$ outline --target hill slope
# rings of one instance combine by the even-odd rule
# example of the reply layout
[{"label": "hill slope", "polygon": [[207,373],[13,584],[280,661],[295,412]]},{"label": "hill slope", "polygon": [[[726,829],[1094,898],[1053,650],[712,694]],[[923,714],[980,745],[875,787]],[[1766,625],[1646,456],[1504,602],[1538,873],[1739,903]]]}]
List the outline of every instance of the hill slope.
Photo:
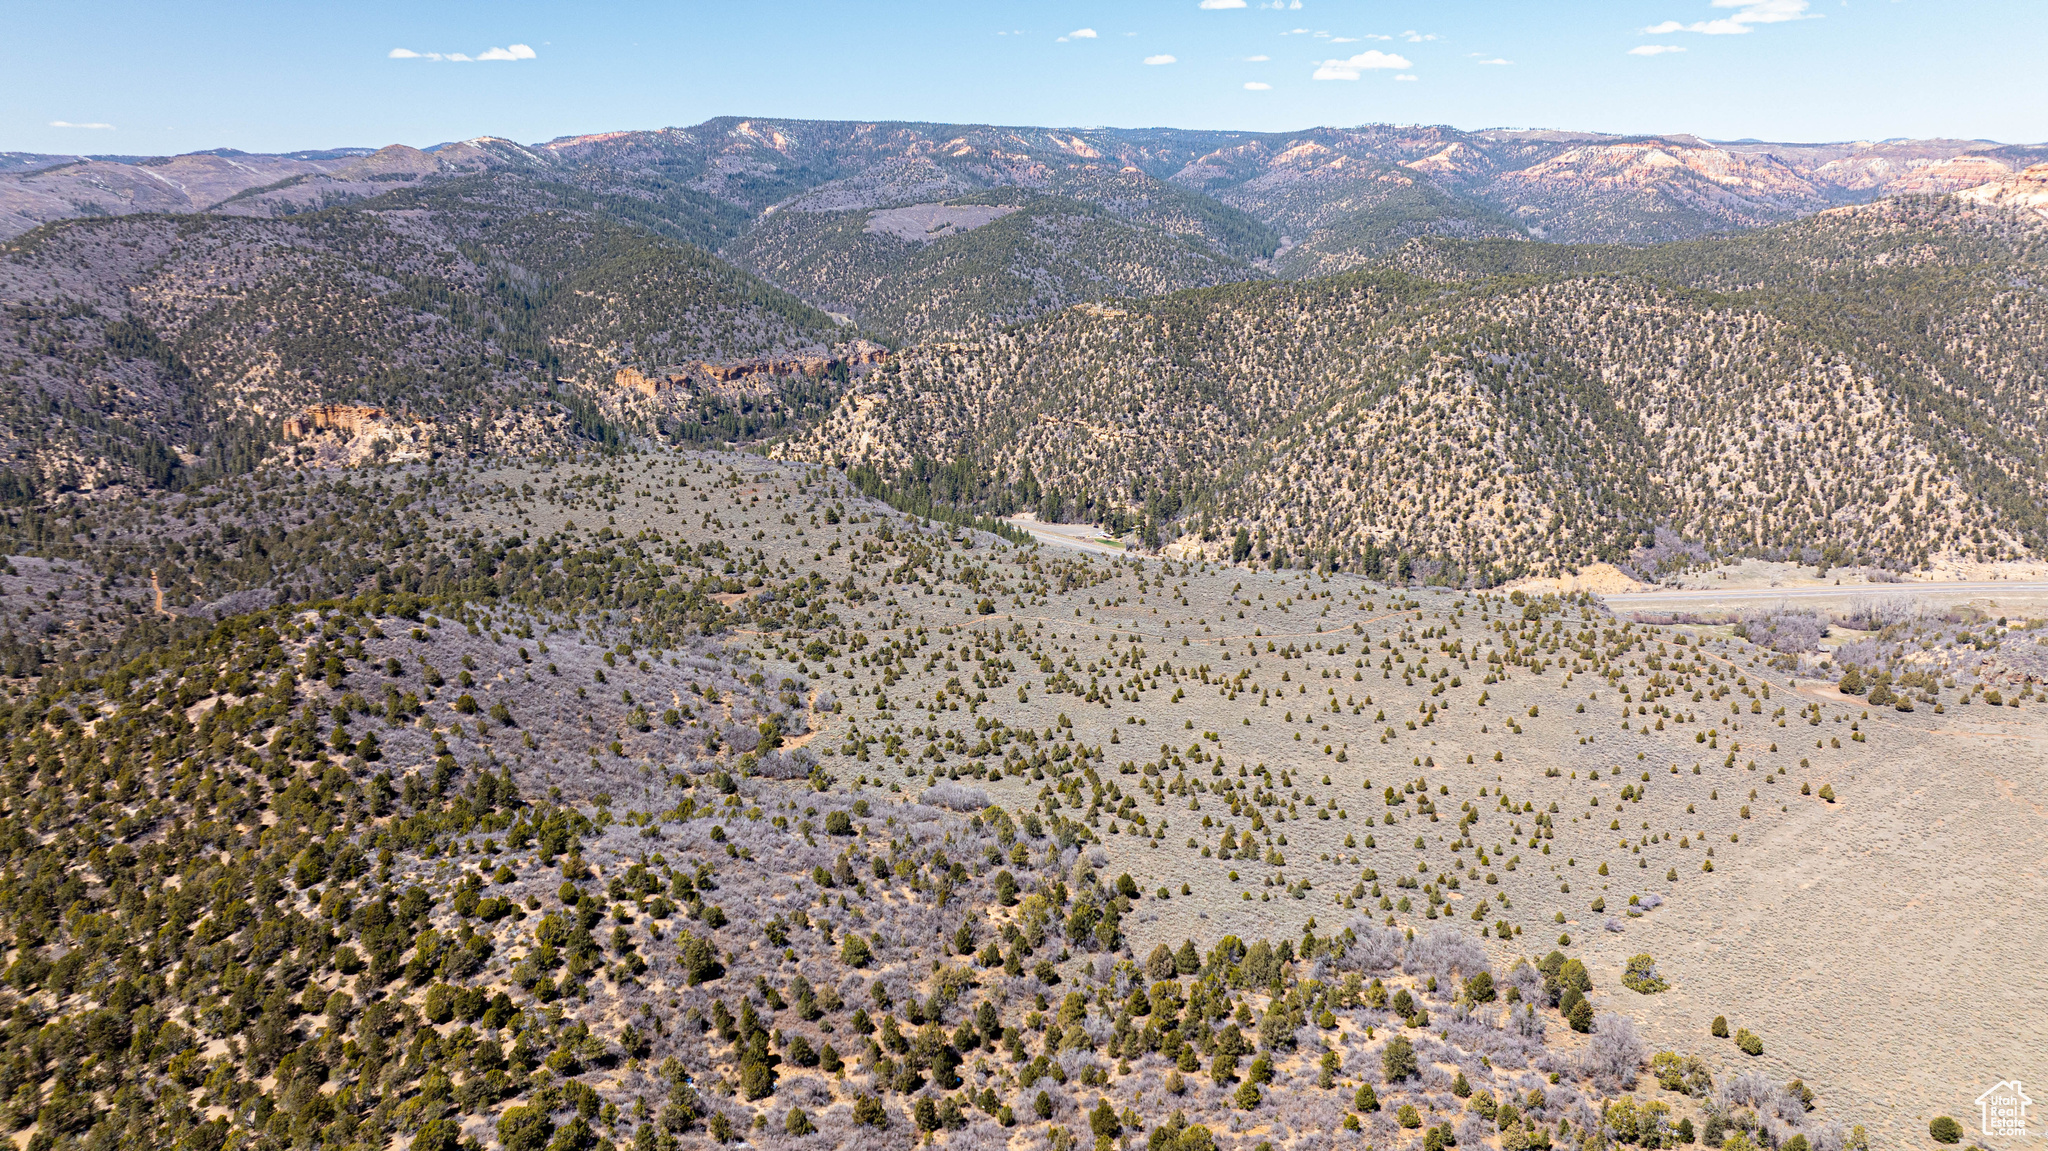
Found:
[{"label": "hill slope", "polygon": [[[1081,129],[720,117],[695,126],[574,136],[529,146],[488,136],[423,151],[403,146],[259,157],[217,151],[169,158],[10,156],[0,163],[0,237],[61,217],[163,211],[283,217],[496,171],[578,188],[601,213],[722,254],[809,300],[903,337],[981,329],[1086,300],[1281,275],[1306,278],[1368,267],[1410,237],[1539,238],[1562,242],[1653,243],[1769,225],[1884,195],[1950,192],[2005,178],[2045,158],[2048,149],[1952,139],[1824,144],[1712,143],[1684,135],[1625,137],[1561,131],[1461,131],[1445,127],[1376,125],[1271,133],[1159,129]],[[871,240],[842,213],[942,206],[987,194],[1044,208],[1058,223],[992,233],[964,246],[919,247],[916,236]]]},{"label": "hill slope", "polygon": [[1816,554],[1903,565],[1947,553],[2000,559],[2044,546],[2041,398],[2048,381],[2038,277],[2048,232],[2022,218],[1944,200],[1896,202],[1743,237],[1638,251],[1416,240],[1393,261],[1410,272],[1191,292],[1112,310],[1075,309],[1010,333],[918,350],[849,395],[827,424],[782,448],[792,456],[871,463],[905,483],[950,460],[944,496],[982,508],[1156,530],[1163,544],[1184,531],[1217,553],[1240,526],[1259,560],[1372,569],[1404,553],[1453,577],[1487,580],[1626,559],[1663,527],[1718,554]]},{"label": "hill slope", "polygon": [[368,406],[432,422],[428,441],[441,447],[539,448],[566,433],[568,414],[553,398],[558,375],[588,384],[608,379],[617,363],[663,364],[691,357],[722,360],[827,348],[839,331],[828,317],[692,246],[623,225],[577,189],[501,174],[392,194],[351,207],[275,220],[212,216],[99,218],[49,225],[0,249],[0,355],[9,383],[4,429],[19,481],[36,488],[170,481],[177,473],[243,470],[269,450],[288,418],[317,403]]}]

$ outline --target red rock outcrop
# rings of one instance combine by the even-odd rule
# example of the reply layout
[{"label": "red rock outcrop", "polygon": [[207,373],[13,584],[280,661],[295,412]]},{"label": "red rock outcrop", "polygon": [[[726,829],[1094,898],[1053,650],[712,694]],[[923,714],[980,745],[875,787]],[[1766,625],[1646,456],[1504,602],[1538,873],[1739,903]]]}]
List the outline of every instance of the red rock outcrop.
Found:
[{"label": "red rock outcrop", "polygon": [[308,408],[302,415],[288,418],[283,425],[284,436],[288,439],[300,439],[318,432],[331,430],[350,435],[358,434],[375,424],[383,422],[388,414],[381,408],[347,405],[326,404]]}]

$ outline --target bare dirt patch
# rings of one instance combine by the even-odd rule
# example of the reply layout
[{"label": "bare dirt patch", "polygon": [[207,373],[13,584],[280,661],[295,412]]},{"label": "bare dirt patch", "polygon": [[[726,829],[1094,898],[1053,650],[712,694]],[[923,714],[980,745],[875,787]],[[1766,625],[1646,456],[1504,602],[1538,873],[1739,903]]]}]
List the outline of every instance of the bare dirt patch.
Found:
[{"label": "bare dirt patch", "polygon": [[865,231],[874,234],[885,234],[916,243],[928,243],[941,238],[974,230],[1018,210],[1015,206],[920,204],[905,207],[879,210],[870,214]]}]

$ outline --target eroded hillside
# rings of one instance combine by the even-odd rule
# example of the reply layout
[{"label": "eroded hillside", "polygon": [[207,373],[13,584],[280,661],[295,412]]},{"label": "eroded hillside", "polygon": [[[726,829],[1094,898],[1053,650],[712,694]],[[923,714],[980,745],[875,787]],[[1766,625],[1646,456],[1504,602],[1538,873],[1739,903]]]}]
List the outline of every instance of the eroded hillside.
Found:
[{"label": "eroded hillside", "polygon": [[1829,216],[1754,237],[1643,251],[1415,242],[1394,263],[1462,283],[1457,289],[1388,274],[1230,288],[1080,310],[994,336],[919,348],[851,392],[826,424],[778,449],[793,456],[871,466],[980,510],[1092,522],[1236,559],[1380,572],[1403,560],[1481,582],[1626,558],[1661,526],[1720,554],[1825,554],[1905,567],[1946,552],[2009,558],[2041,547],[2039,392],[2048,379],[2039,355],[2041,229],[2023,218],[1934,199]]}]

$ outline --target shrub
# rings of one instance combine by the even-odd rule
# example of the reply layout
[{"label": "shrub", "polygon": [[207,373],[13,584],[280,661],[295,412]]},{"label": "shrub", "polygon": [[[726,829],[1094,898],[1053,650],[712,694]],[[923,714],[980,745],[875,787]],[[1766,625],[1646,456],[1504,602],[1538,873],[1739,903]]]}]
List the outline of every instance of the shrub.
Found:
[{"label": "shrub", "polygon": [[1697,1055],[1682,1055],[1669,1051],[1656,1053],[1651,1062],[1652,1070],[1662,1089],[1702,1096],[1711,1089],[1712,1081],[1704,1061]]},{"label": "shrub", "polygon": [[1632,1087],[1645,1057],[1646,1050],[1632,1021],[1619,1014],[1609,1013],[1599,1016],[1593,1038],[1586,1047],[1584,1057],[1586,1067],[1596,1080],[1614,1089],[1625,1089]]},{"label": "shrub", "polygon": [[1836,796],[1830,784],[1823,784],[1818,793],[1820,798],[1829,803],[1834,803],[1836,800]]},{"label": "shrub", "polygon": [[1743,1052],[1752,1056],[1760,1056],[1763,1052],[1763,1045],[1760,1038],[1746,1029],[1737,1029],[1734,1037],[1735,1045]]},{"label": "shrub", "polygon": [[832,811],[827,814],[825,820],[825,828],[828,835],[833,836],[849,836],[853,834],[853,827],[851,818],[846,811]]},{"label": "shrub", "polygon": [[1563,961],[1557,970],[1557,978],[1560,985],[1578,992],[1581,996],[1593,989],[1590,976],[1582,961],[1575,958]]},{"label": "shrub", "polygon": [[1407,1129],[1416,1129],[1422,1126],[1420,1114],[1412,1104],[1402,1104],[1397,1113],[1397,1121],[1400,1127]]},{"label": "shrub", "polygon": [[941,807],[960,812],[974,812],[989,806],[988,794],[982,789],[944,781],[929,788],[920,796],[920,802],[933,806]]},{"label": "shrub", "polygon": [[1651,955],[1646,953],[1636,955],[1629,960],[1622,980],[1624,986],[1641,994],[1653,994],[1668,989],[1668,983],[1661,979]]},{"label": "shrub", "polygon": [[1354,1110],[1364,1113],[1376,1112],[1381,1108],[1373,1087],[1369,1084],[1361,1084],[1354,1098],[1353,1105]]},{"label": "shrub", "polygon": [[498,1139],[505,1151],[543,1151],[554,1131],[553,1124],[546,1113],[532,1106],[517,1106],[506,1110],[498,1125]]},{"label": "shrub", "polygon": [[1567,1017],[1567,1022],[1574,1031],[1585,1033],[1591,1031],[1593,1022],[1593,1011],[1589,1000],[1582,997],[1575,1001]]},{"label": "shrub", "polygon": [[785,1132],[792,1136],[803,1136],[812,1134],[816,1132],[816,1125],[802,1108],[792,1107],[785,1120]]},{"label": "shrub", "polygon": [[1960,1124],[1953,1118],[1945,1115],[1937,1117],[1930,1122],[1929,1129],[1930,1136],[1935,1142],[1945,1144],[1955,1144],[1959,1142],[1963,1133]]},{"label": "shrub", "polygon": [[866,940],[856,933],[848,932],[842,943],[840,958],[842,963],[857,969],[866,967],[872,958],[872,952]]},{"label": "shrub", "polygon": [[719,978],[724,970],[718,961],[717,954],[709,941],[685,930],[680,934],[677,945],[678,960],[684,970],[687,983],[692,986]]},{"label": "shrub", "polygon": [[1814,651],[1826,631],[1825,624],[1817,614],[1790,612],[1780,609],[1747,615],[1737,627],[1752,643],[1783,653]]},{"label": "shrub", "polygon": [[861,1094],[856,1097],[853,1109],[853,1117],[856,1123],[879,1128],[888,1126],[888,1115],[880,1099],[876,1095]]},{"label": "shrub", "polygon": [[1397,1035],[1388,1041],[1383,1051],[1382,1058],[1384,1077],[1389,1083],[1396,1083],[1415,1076],[1419,1073],[1419,1063],[1412,1042],[1405,1036]]},{"label": "shrub", "polygon": [[457,1151],[461,1129],[454,1121],[447,1119],[435,1119],[423,1124],[410,1145],[416,1151]]},{"label": "shrub", "polygon": [[1727,1038],[1729,1034],[1729,1026],[1725,1016],[1717,1015],[1712,1022],[1710,1030],[1713,1036],[1719,1038]]},{"label": "shrub", "polygon": [[1446,975],[1451,974],[1472,975],[1487,968],[1486,953],[1471,936],[1451,928],[1439,927],[1426,936],[1418,938],[1407,945],[1403,963],[1404,970],[1413,975]]}]

